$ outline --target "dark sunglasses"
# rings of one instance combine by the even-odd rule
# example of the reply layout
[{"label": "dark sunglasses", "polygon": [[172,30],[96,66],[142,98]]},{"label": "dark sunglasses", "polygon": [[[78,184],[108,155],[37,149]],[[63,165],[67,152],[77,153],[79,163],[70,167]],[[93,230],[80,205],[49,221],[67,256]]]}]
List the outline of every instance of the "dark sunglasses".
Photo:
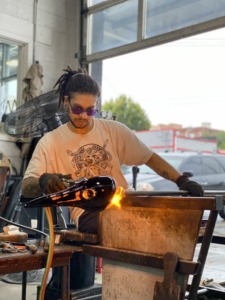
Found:
[{"label": "dark sunglasses", "polygon": [[71,108],[72,113],[77,115],[81,115],[84,111],[87,115],[88,116],[95,116],[98,110],[91,108],[87,108],[85,111],[82,107],[76,106],[78,107],[72,107],[70,104],[69,102],[69,104]]}]

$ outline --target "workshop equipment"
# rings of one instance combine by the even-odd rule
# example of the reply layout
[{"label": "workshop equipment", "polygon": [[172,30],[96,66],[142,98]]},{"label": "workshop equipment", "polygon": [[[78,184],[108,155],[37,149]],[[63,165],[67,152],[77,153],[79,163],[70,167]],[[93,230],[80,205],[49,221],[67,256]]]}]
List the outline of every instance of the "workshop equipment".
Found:
[{"label": "workshop equipment", "polygon": [[[153,293],[156,281],[162,282],[166,271],[163,262],[163,257],[168,251],[176,254],[178,258],[178,262],[175,272],[177,285],[180,287],[179,300],[184,299],[187,291],[187,284],[189,275],[193,275],[192,283],[188,296],[189,300],[195,299],[197,294],[202,273],[206,259],[218,213],[223,204],[223,196],[207,197],[171,196],[159,195],[151,196],[151,190],[148,195],[136,192],[132,195],[132,191],[125,191],[125,195],[120,202],[120,209],[115,206],[110,206],[101,213],[101,221],[99,229],[100,246],[83,245],[83,252],[88,255],[92,255],[96,257],[102,257],[102,300],[121,299],[127,299],[134,300],[138,299],[147,300],[154,299]],[[204,210],[209,210],[210,212],[197,262],[192,261],[198,238],[200,226]],[[170,299],[168,293],[165,299]]]},{"label": "workshop equipment", "polygon": [[175,274],[175,270],[177,266],[178,260],[178,256],[174,253],[167,252],[164,256],[163,258],[164,276],[163,282],[156,281],[154,289],[154,293],[153,300],[179,300],[180,296],[180,286],[176,285]]}]

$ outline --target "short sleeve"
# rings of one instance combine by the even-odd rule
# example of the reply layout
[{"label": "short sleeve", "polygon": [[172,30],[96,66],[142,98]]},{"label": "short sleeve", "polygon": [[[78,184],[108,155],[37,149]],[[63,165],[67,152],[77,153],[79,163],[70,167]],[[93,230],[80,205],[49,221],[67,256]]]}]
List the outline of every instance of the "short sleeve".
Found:
[{"label": "short sleeve", "polygon": [[117,140],[118,138],[118,152],[120,159],[121,164],[132,165],[140,165],[144,164],[149,160],[153,153],[153,151],[149,148],[142,142],[138,139],[134,132],[127,127],[127,126],[123,124],[119,124],[118,133]]}]

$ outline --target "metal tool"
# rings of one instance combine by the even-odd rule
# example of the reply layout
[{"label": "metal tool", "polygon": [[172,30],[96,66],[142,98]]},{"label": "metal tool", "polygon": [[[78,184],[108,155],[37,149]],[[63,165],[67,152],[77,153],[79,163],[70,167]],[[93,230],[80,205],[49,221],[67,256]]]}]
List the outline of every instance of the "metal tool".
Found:
[{"label": "metal tool", "polygon": [[115,181],[113,178],[105,176],[97,176],[89,179],[83,178],[74,182],[74,185],[71,186],[64,190],[37,198],[29,202],[24,205],[26,207],[40,207],[63,206],[70,206],[79,207],[83,209],[88,211],[97,212],[105,209],[109,204],[116,190],[116,186]]},{"label": "metal tool", "polygon": [[154,289],[154,293],[153,300],[179,300],[180,298],[180,286],[179,286],[174,283],[175,281],[174,277],[175,273],[175,271],[178,261],[178,257],[175,253],[167,252],[164,256],[164,277],[163,282],[160,282],[156,281]]}]

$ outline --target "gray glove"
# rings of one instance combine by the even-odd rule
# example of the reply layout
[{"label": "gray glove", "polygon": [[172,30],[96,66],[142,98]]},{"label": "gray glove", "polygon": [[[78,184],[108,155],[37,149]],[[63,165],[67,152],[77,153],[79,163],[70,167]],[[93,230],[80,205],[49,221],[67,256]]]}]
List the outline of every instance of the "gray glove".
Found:
[{"label": "gray glove", "polygon": [[62,190],[66,189],[66,187],[61,179],[63,178],[68,179],[72,179],[72,178],[71,174],[64,175],[55,173],[51,174],[47,173],[43,173],[39,179],[39,184],[45,194],[48,194],[61,191]]},{"label": "gray glove", "polygon": [[202,197],[204,195],[204,191],[201,185],[200,186],[197,182],[191,181],[188,179],[187,175],[180,175],[176,181],[176,183],[180,190],[184,190],[188,191],[191,196]]}]

